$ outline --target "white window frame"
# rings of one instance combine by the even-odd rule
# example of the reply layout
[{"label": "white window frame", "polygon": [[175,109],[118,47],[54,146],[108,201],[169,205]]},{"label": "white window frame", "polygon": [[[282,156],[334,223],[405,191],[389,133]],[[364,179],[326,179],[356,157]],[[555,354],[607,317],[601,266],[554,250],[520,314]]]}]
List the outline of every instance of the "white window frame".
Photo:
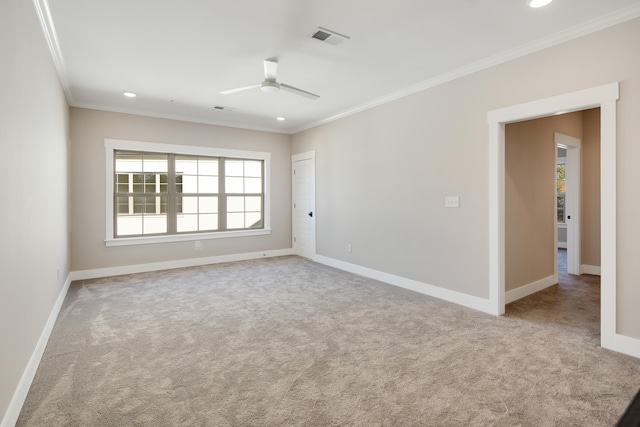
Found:
[{"label": "white window frame", "polygon": [[[105,242],[106,246],[122,246],[200,240],[266,235],[271,234],[270,211],[270,165],[271,153],[265,152],[223,149],[199,146],[193,146],[124,140],[105,139],[106,177],[106,190],[105,199],[106,203],[105,226],[106,233]],[[164,235],[125,237],[114,238],[114,179],[115,175],[114,166],[114,153],[118,150],[164,153],[169,153],[181,155],[196,155],[214,157],[224,157],[263,161],[264,167],[264,228],[258,229],[205,232]]]}]

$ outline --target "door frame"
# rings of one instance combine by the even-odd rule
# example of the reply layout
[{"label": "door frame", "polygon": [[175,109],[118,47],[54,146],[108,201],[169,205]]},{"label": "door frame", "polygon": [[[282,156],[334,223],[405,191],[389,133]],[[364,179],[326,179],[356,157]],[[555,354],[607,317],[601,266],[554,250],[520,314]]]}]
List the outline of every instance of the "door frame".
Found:
[{"label": "door frame", "polygon": [[[316,251],[317,239],[316,220],[317,216],[316,207],[316,192],[315,183],[316,179],[315,170],[315,163],[316,151],[311,151],[302,153],[291,155],[291,242],[292,248],[295,254],[313,259],[317,253]],[[304,160],[312,160],[312,171],[311,175],[313,182],[313,194],[312,209],[313,215],[312,219],[313,227],[313,250],[311,254],[303,254],[298,251],[295,244],[296,222],[295,217],[296,213],[295,198],[295,163]]]},{"label": "door frame", "polygon": [[[566,184],[565,197],[565,211],[567,230],[567,274],[582,275],[581,260],[581,170],[581,143],[580,139],[558,133],[554,133],[554,142],[556,147],[561,146],[567,150],[565,183]],[[556,259],[556,269],[557,267],[557,248],[554,248]]]},{"label": "door frame", "polygon": [[489,129],[489,301],[491,312],[501,316],[505,311],[505,127],[509,123],[600,107],[601,123],[601,328],[601,346],[615,351],[628,352],[617,334],[616,323],[616,238],[616,131],[617,101],[619,97],[619,81],[604,85],[543,99],[489,111],[487,117]]}]

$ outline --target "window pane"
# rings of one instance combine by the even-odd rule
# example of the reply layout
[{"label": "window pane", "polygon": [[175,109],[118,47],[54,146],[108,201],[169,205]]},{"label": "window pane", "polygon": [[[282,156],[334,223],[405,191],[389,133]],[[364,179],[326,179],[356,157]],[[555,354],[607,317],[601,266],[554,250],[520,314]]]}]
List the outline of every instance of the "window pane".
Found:
[{"label": "window pane", "polygon": [[200,158],[198,161],[198,175],[213,175],[218,176],[218,159],[210,158]]},{"label": "window pane", "polygon": [[245,161],[244,164],[244,176],[249,177],[261,177],[262,175],[262,162],[260,161]]},{"label": "window pane", "polygon": [[139,192],[139,193],[143,192],[143,187],[144,175],[142,174],[133,174],[133,192]]},{"label": "window pane", "polygon": [[154,174],[145,174],[144,177],[145,184],[144,188],[146,193],[155,193],[156,191],[156,175]]},{"label": "window pane", "polygon": [[243,166],[244,162],[241,160],[228,160],[228,158],[225,162],[225,173],[226,177],[233,176],[239,177],[244,175],[244,170]]},{"label": "window pane", "polygon": [[143,157],[141,153],[130,153],[120,152],[116,151],[115,156],[115,166],[116,172],[142,172],[142,157]]},{"label": "window pane", "polygon": [[262,228],[261,212],[250,212],[245,214],[245,228]]},{"label": "window pane", "polygon": [[261,197],[246,197],[245,200],[245,207],[246,211],[249,211],[258,212],[262,210],[262,206]]},{"label": "window pane", "polygon": [[239,212],[241,213],[228,213],[227,216],[227,229],[243,229],[244,227],[244,213]]},{"label": "window pane", "polygon": [[197,176],[187,175],[183,175],[182,180],[182,192],[185,193],[197,193],[198,191],[198,185]]},{"label": "window pane", "polygon": [[176,175],[175,179],[176,181],[176,192],[180,193],[184,192],[182,190],[182,184],[183,176],[181,175]]},{"label": "window pane", "polygon": [[198,193],[218,193],[218,178],[214,176],[198,176]]},{"label": "window pane", "polygon": [[156,213],[156,198],[154,197],[145,197],[144,200],[144,213],[148,214],[152,214]]},{"label": "window pane", "polygon": [[184,196],[182,197],[178,197],[179,202],[182,207],[182,212],[186,214],[194,214],[198,213],[198,197],[194,196],[192,197]]},{"label": "window pane", "polygon": [[262,181],[261,178],[245,178],[244,192],[247,193],[261,193],[262,191],[261,185]]},{"label": "window pane", "polygon": [[198,230],[198,214],[189,214],[187,215],[179,215],[177,218],[177,232],[189,232]]},{"label": "window pane", "polygon": [[166,215],[152,215],[148,216],[146,214],[143,218],[143,224],[144,234],[150,234],[167,233],[167,219]]},{"label": "window pane", "polygon": [[244,197],[228,197],[227,200],[227,212],[243,212],[245,208],[244,205]]},{"label": "window pane", "polygon": [[243,178],[231,177],[227,177],[225,180],[225,189],[226,193],[243,193]]},{"label": "window pane", "polygon": [[199,197],[199,213],[218,213],[218,197]]},{"label": "window pane", "polygon": [[127,196],[123,196],[121,197],[117,197],[116,199],[117,209],[117,213],[120,214],[128,214],[129,212],[129,197]]},{"label": "window pane", "polygon": [[198,172],[198,166],[197,157],[193,156],[175,156],[175,168],[176,174],[189,174],[196,175]]},{"label": "window pane", "polygon": [[214,230],[218,229],[218,214],[199,214],[199,231]]},{"label": "window pane", "polygon": [[134,214],[142,214],[144,211],[144,197],[133,197],[134,205]]},{"label": "window pane", "polygon": [[168,154],[143,153],[143,171],[148,173],[151,172],[168,172]]},{"label": "window pane", "polygon": [[116,180],[117,186],[116,191],[124,193],[129,192],[129,174],[117,174],[116,176]]},{"label": "window pane", "polygon": [[116,222],[117,232],[117,236],[142,235],[142,223],[143,223],[141,215],[118,215]]}]

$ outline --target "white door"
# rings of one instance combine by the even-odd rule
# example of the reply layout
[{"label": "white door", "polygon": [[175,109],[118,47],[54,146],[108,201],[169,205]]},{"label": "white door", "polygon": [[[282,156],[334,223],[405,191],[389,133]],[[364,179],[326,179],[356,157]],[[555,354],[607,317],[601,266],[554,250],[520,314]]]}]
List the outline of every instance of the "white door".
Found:
[{"label": "white door", "polygon": [[292,156],[292,200],[293,204],[292,208],[292,248],[297,255],[312,259],[316,253],[316,230],[315,225],[316,221],[315,202],[315,152],[297,154]]},{"label": "white door", "polygon": [[577,275],[582,274],[581,267],[581,253],[580,212],[581,207],[580,194],[580,146],[581,142],[579,139],[565,135],[555,133],[554,137],[556,145],[567,149],[567,154],[565,174],[565,213],[567,228],[567,273]]}]

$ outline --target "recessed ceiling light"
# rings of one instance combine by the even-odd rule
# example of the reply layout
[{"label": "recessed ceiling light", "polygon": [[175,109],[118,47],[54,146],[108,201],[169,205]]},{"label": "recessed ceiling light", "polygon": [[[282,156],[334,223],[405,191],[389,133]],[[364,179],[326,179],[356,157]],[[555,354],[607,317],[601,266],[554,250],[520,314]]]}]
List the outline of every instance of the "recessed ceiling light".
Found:
[{"label": "recessed ceiling light", "polygon": [[132,92],[127,91],[123,93],[123,95],[129,98],[134,98],[138,95],[137,94]]},{"label": "recessed ceiling light", "polygon": [[279,121],[283,121],[286,120],[286,117],[280,116],[279,116],[275,118]]},{"label": "recessed ceiling light", "polygon": [[531,7],[533,8],[537,8],[545,6],[549,4],[553,0],[527,0],[527,4]]}]

